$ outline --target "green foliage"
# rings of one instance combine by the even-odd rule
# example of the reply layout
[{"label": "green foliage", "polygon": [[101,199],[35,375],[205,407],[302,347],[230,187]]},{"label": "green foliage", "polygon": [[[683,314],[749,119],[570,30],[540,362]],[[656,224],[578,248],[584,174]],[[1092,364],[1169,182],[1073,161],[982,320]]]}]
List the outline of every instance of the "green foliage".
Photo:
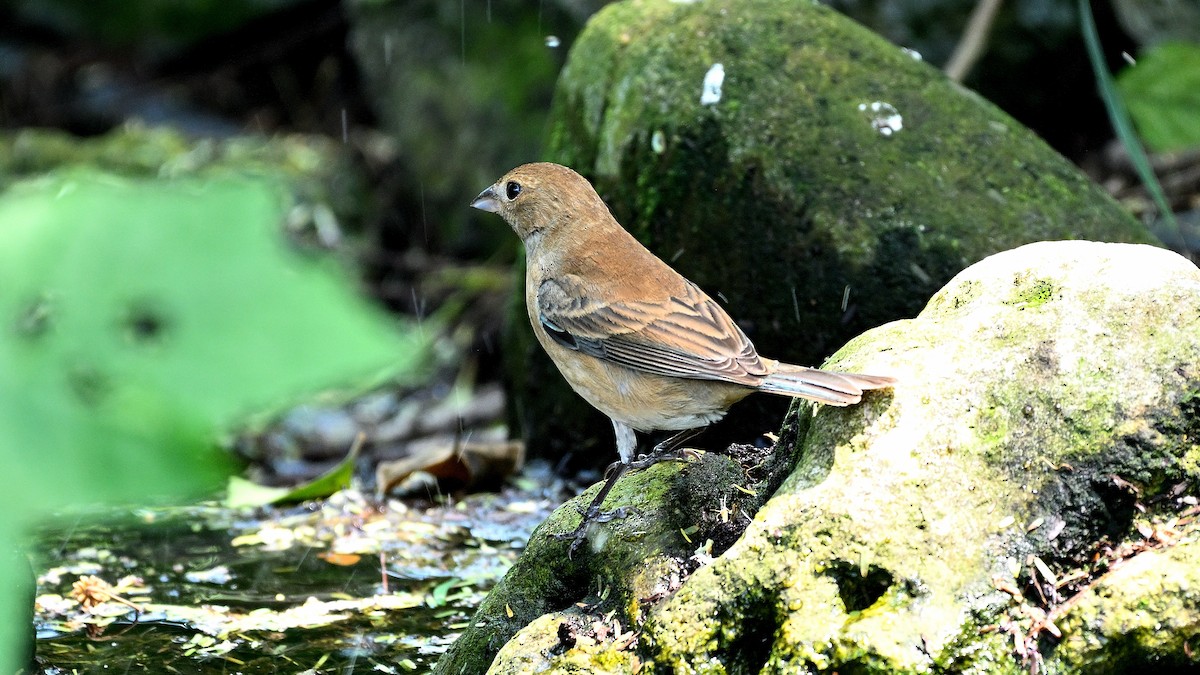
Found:
[{"label": "green foliage", "polygon": [[1200,146],[1200,45],[1182,42],[1169,42],[1156,45],[1140,57],[1135,65],[1124,69],[1117,78],[1117,84],[1140,135],[1154,152],[1162,152]]},{"label": "green foliage", "polygon": [[1170,230],[1180,234],[1179,225],[1167,202],[1161,186],[1150,164],[1141,140],[1135,132],[1123,99],[1105,62],[1089,0],[1078,0],[1080,25],[1089,59],[1096,77],[1097,89],[1103,101],[1116,135],[1128,153],[1134,168],[1160,212],[1160,216]]},{"label": "green foliage", "polygon": [[[48,510],[76,503],[177,498],[214,490],[233,467],[229,456],[217,447],[217,436],[254,413],[276,412],[302,396],[333,386],[365,387],[387,378],[415,378],[426,359],[428,343],[419,330],[401,330],[355,295],[348,279],[331,260],[307,256],[287,244],[280,227],[291,204],[278,183],[256,177],[135,181],[87,170],[17,184],[0,195],[0,454],[6,482],[0,501],[0,533],[13,533]],[[23,584],[21,578],[5,575],[0,580],[5,589]],[[12,634],[0,634],[0,647],[11,644]]]},{"label": "green foliage", "polygon": [[361,446],[361,433],[345,458],[332,468],[321,475],[302,485],[292,488],[273,487],[261,485],[237,476],[231,477],[225,502],[230,508],[263,506],[271,504],[292,503],[326,497],[351,486],[357,457]]},{"label": "green foliage", "polygon": [[[444,607],[457,600],[470,596],[469,584],[463,579],[452,577],[437,584],[424,599],[427,606],[434,609]],[[457,587],[461,587],[458,593],[450,594]]]}]

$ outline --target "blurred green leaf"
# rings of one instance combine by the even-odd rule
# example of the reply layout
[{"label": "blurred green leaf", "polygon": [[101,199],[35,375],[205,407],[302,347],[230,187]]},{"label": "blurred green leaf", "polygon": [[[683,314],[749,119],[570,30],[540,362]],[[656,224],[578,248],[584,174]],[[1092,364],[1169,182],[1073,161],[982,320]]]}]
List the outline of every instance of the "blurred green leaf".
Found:
[{"label": "blurred green leaf", "polygon": [[1168,42],[1157,45],[1138,58],[1136,65],[1125,68],[1118,76],[1117,83],[1130,113],[1141,136],[1153,151],[1162,152],[1200,146],[1200,45],[1181,42]]},{"label": "blurred green leaf", "polygon": [[232,508],[260,506],[283,501],[292,490],[288,488],[262,485],[238,476],[230,476],[225,504]]},{"label": "blurred green leaf", "polygon": [[427,605],[431,608],[437,608],[445,606],[450,598],[449,593],[455,586],[465,583],[462,579],[455,577],[444,580],[435,586],[425,600]]},{"label": "blurred green leaf", "polygon": [[[0,452],[7,484],[0,496],[0,532],[15,532],[48,510],[76,503],[176,499],[217,489],[234,465],[216,438],[253,414],[271,413],[329,387],[362,389],[387,379],[412,380],[422,372],[430,347],[423,331],[398,325],[358,297],[348,276],[333,260],[306,255],[288,245],[280,227],[290,203],[281,184],[261,178],[133,180],[92,172],[77,172],[17,184],[0,195]],[[22,581],[7,576],[0,581],[8,589]]]},{"label": "blurred green leaf", "polygon": [[[330,261],[306,258],[288,249],[278,231],[285,205],[281,193],[261,181],[128,181],[92,175],[79,178],[45,180],[18,186],[0,198],[0,320],[7,330],[0,334],[0,417],[7,431],[8,452],[13,467],[22,478],[8,495],[24,507],[53,507],[64,499],[136,499],[214,487],[229,468],[225,453],[214,450],[214,436],[251,412],[279,409],[305,394],[357,377],[360,386],[414,370],[424,359],[425,347],[415,330],[403,335],[356,297]],[[38,480],[50,469],[54,484]]]}]

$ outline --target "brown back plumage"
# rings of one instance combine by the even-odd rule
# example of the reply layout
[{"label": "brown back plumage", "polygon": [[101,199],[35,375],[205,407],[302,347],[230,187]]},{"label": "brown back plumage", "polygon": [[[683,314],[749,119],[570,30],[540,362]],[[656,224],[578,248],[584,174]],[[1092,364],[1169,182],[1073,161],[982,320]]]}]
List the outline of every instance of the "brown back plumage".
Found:
[{"label": "brown back plumage", "polygon": [[542,281],[536,293],[537,314],[552,334],[569,335],[577,347],[593,356],[649,373],[677,377],[723,381],[754,387],[769,373],[747,336],[708,295],[658,258],[618,224],[589,182],[577,173],[559,165],[540,163],[518,167],[496,183],[499,187],[515,181],[522,187],[510,210],[500,212],[529,246],[538,246]]},{"label": "brown back plumage", "polygon": [[721,381],[783,395],[804,397],[836,405],[858,403],[863,389],[891,386],[891,378],[831,373],[761,359],[747,336],[714,300],[639,243],[616,220],[588,181],[571,169],[552,163],[533,163],[514,168],[487,191],[496,197],[498,211],[524,241],[537,283],[531,314],[553,340],[565,347],[644,373],[680,378]]}]

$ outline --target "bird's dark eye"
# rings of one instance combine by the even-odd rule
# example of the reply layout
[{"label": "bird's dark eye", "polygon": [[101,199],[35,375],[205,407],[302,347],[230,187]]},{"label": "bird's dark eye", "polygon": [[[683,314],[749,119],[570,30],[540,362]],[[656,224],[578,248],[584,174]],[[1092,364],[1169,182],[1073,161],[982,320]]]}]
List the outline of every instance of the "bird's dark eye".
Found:
[{"label": "bird's dark eye", "polygon": [[509,181],[506,185],[506,194],[508,199],[511,200],[515,199],[520,193],[522,188],[520,184],[514,181]]}]

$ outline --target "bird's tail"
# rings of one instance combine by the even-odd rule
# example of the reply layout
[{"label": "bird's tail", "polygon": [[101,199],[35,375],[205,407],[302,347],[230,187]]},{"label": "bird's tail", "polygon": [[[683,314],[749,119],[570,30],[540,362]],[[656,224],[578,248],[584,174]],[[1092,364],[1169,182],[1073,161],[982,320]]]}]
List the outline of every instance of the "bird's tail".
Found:
[{"label": "bird's tail", "polygon": [[889,388],[895,384],[896,380],[890,377],[845,373],[815,369],[783,363],[779,363],[776,369],[757,386],[757,390],[780,395],[804,398],[828,405],[839,406],[846,406],[859,403],[864,390]]}]

